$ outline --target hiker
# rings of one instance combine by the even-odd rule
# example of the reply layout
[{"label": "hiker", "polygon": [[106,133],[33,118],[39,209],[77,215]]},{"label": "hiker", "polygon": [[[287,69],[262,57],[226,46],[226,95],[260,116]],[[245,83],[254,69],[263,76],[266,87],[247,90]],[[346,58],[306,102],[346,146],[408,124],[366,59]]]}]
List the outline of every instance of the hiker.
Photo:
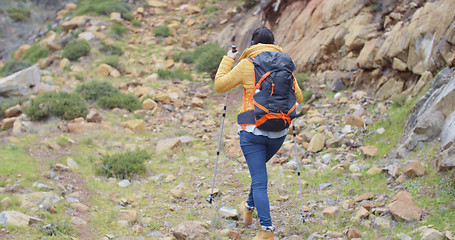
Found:
[{"label": "hiker", "polygon": [[[238,117],[239,126],[238,133],[240,136],[240,145],[248,166],[251,178],[251,182],[250,191],[247,200],[241,203],[241,208],[244,222],[247,226],[252,224],[252,214],[256,207],[261,227],[257,235],[254,240],[265,239],[274,240],[274,228],[270,214],[270,207],[267,189],[268,178],[267,173],[266,164],[282,146],[288,131],[287,128],[279,131],[267,131],[259,129],[254,122],[254,118],[245,125],[245,118],[254,116],[247,113],[253,112],[254,106],[252,96],[255,91],[260,91],[255,88],[255,70],[252,61],[258,54],[266,52],[283,52],[282,48],[274,44],[274,37],[271,31],[265,27],[261,27],[256,29],[253,33],[250,47],[244,50],[239,60],[238,64],[234,67],[235,60],[238,53],[231,50],[223,58],[218,69],[215,79],[215,88],[217,92],[222,93],[226,92],[239,85],[243,85],[243,101],[241,110]],[[303,100],[302,92],[292,75],[293,87],[296,101],[301,104]],[[292,62],[293,71],[295,67]]]}]

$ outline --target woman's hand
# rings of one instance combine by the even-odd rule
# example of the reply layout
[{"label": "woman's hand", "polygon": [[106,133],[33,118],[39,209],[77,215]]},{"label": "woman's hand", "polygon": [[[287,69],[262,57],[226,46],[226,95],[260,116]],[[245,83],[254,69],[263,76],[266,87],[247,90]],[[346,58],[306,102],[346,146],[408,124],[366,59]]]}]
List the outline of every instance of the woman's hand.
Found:
[{"label": "woman's hand", "polygon": [[227,53],[227,57],[229,57],[235,60],[237,60],[238,56],[238,52],[233,53],[232,50],[229,50]]}]

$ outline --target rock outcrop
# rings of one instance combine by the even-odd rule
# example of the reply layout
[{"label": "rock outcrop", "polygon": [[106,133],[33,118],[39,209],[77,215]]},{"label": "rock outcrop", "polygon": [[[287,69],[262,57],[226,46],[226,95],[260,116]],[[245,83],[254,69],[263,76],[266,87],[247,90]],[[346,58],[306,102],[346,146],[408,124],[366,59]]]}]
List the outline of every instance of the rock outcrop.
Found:
[{"label": "rock outcrop", "polygon": [[13,96],[28,96],[38,91],[41,81],[41,71],[37,65],[34,65],[30,67],[15,73],[6,77],[0,79],[0,96],[6,96],[4,97]]}]

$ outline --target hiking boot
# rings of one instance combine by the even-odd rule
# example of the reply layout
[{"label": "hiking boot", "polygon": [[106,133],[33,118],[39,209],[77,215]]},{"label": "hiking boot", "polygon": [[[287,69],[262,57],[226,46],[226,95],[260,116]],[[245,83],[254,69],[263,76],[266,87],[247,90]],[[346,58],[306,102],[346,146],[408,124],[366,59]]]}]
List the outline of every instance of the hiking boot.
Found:
[{"label": "hiking boot", "polygon": [[253,238],[253,240],[277,240],[274,237],[274,232],[272,231],[265,231],[261,229],[260,229],[256,237]]},{"label": "hiking boot", "polygon": [[254,211],[254,206],[253,208],[249,207],[247,209],[246,202],[247,201],[243,201],[241,204],[241,210],[243,214],[244,225],[248,226],[252,224],[253,213]]}]

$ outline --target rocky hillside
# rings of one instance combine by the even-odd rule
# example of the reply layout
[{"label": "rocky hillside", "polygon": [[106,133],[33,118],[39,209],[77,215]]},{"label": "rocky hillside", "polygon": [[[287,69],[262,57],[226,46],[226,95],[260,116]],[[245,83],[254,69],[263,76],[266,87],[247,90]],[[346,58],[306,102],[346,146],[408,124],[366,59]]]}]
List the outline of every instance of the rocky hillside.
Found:
[{"label": "rocky hillside", "polygon": [[[454,239],[455,205],[454,113],[455,71],[453,67],[453,10],[454,1],[424,1],[207,1],[151,0],[146,1],[80,0],[78,4],[68,4],[56,13],[63,21],[33,43],[20,46],[2,68],[0,83],[1,130],[0,139],[0,239],[251,239],[258,229],[256,216],[253,225],[243,226],[238,206],[249,190],[249,173],[238,143],[236,118],[243,91],[238,88],[229,93],[222,150],[217,168],[213,204],[205,201],[211,193],[224,96],[215,93],[210,73],[233,42],[242,50],[248,45],[249,32],[264,23],[274,30],[278,41],[295,60],[298,66],[297,77],[306,90],[306,104],[299,107],[299,117],[294,120],[297,133],[297,157],[291,132],[268,168],[272,219],[279,239]],[[297,168],[301,170],[302,190],[297,177]],[[307,221],[302,224],[302,212]]]}]

